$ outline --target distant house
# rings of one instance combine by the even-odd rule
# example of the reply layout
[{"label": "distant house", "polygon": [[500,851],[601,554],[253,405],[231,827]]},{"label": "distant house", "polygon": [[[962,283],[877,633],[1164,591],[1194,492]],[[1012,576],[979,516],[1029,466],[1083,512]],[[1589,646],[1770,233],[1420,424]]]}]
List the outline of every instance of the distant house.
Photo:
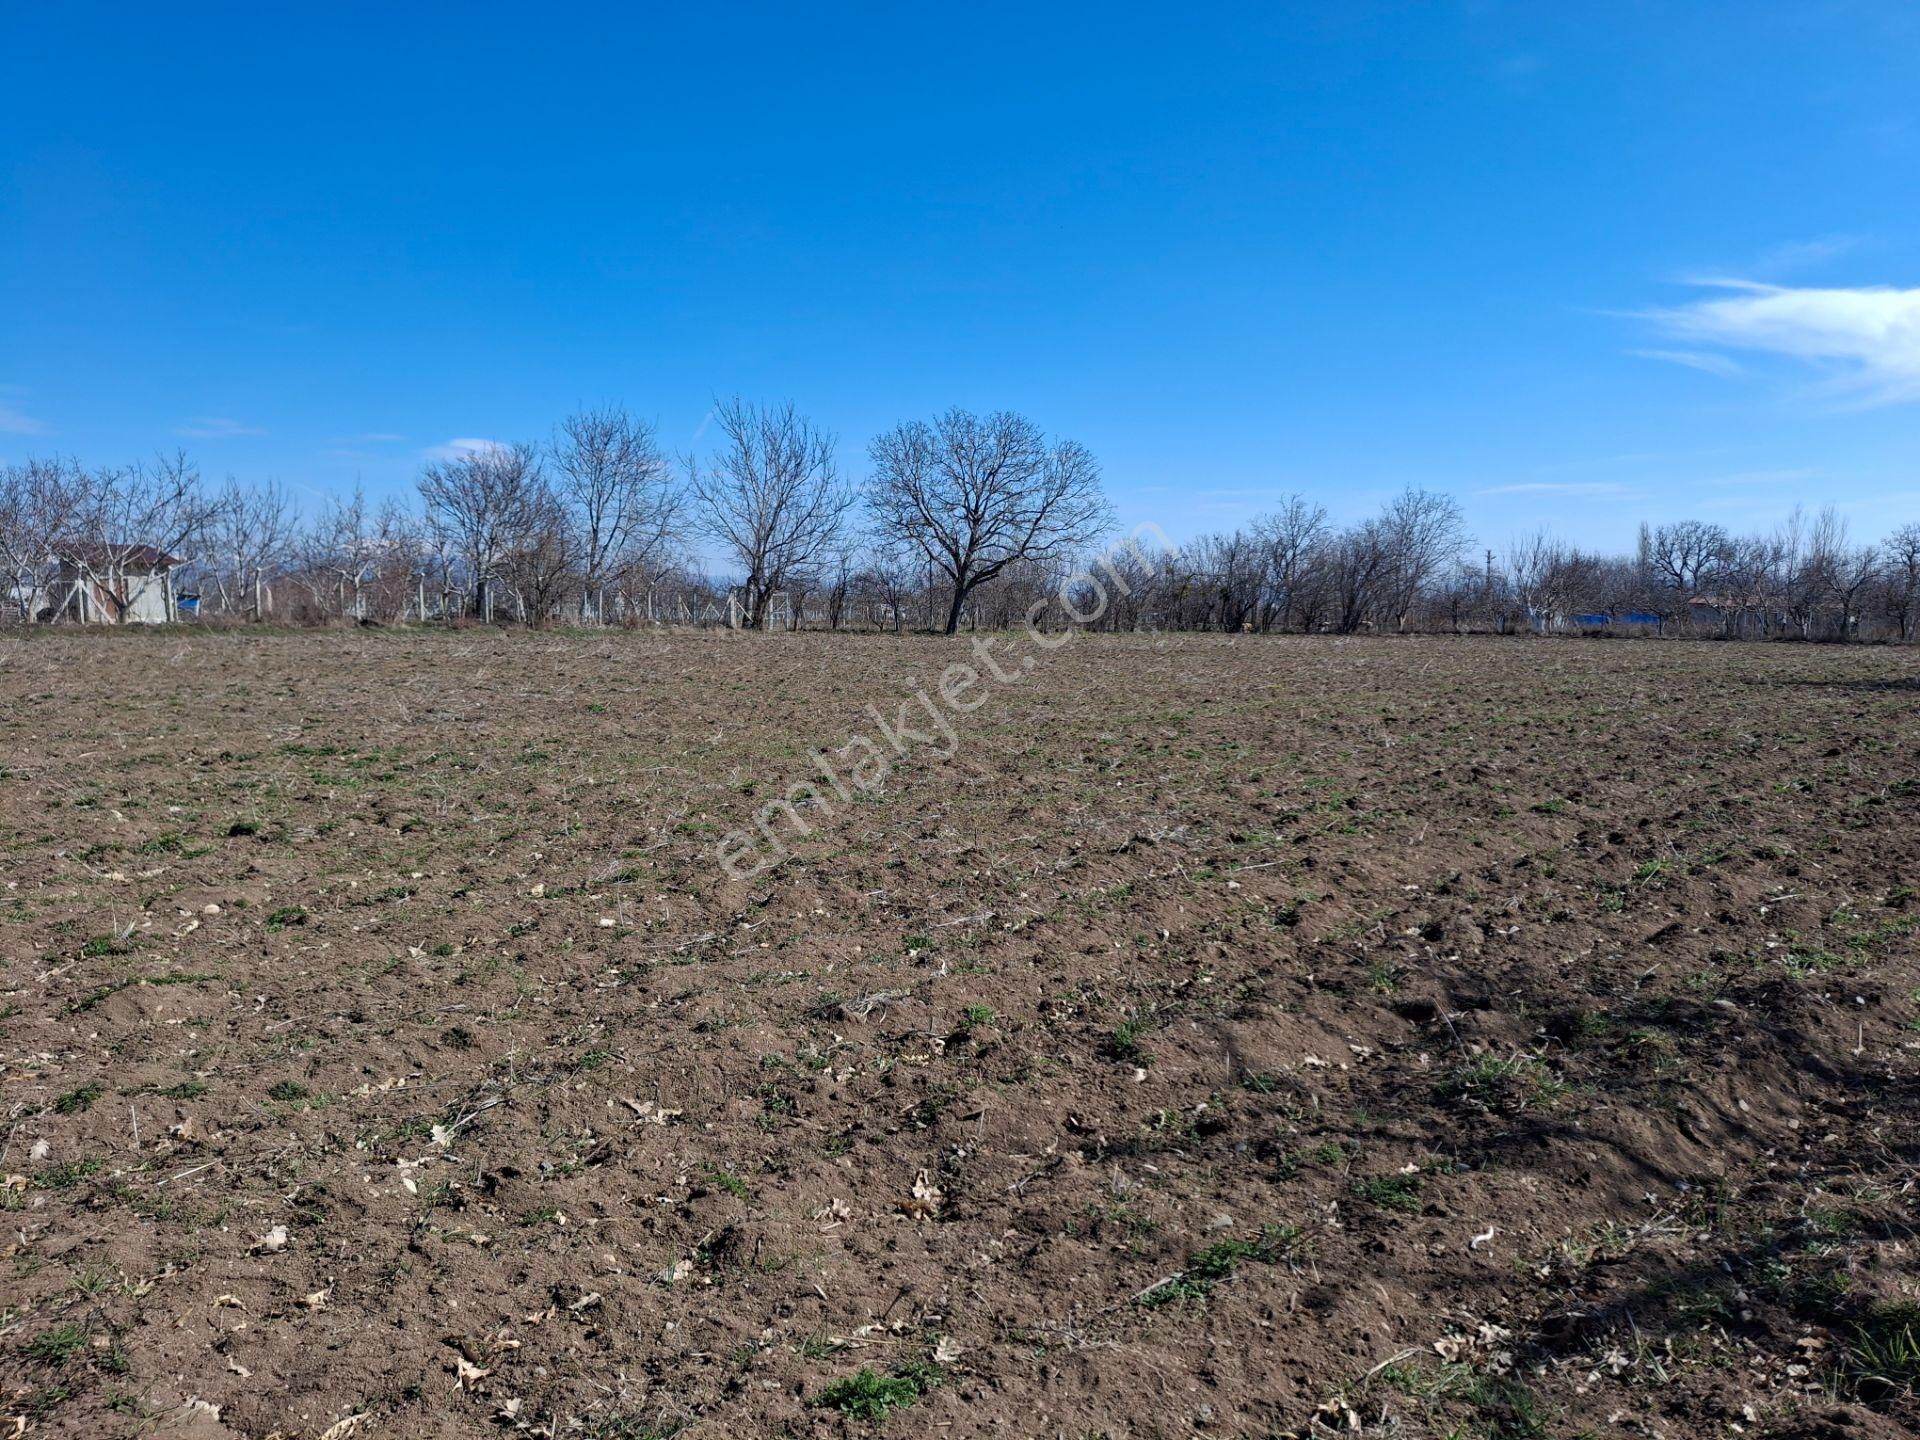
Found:
[{"label": "distant house", "polygon": [[46,590],[46,600],[36,613],[41,620],[112,624],[164,624],[180,618],[171,575],[185,562],[147,544],[79,544],[63,546],[56,553],[57,571]]}]

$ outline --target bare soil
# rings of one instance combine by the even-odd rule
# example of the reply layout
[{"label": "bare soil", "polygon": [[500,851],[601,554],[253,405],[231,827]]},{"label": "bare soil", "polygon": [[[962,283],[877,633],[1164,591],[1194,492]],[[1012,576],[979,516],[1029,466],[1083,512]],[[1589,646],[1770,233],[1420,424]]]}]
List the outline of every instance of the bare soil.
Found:
[{"label": "bare soil", "polygon": [[1920,1430],[1920,1282],[1911,1247],[1920,1114],[1920,656],[1898,649],[1571,641],[1083,637],[1051,654],[1010,638],[953,743],[909,742],[879,789],[806,805],[783,864],[733,880],[715,848],[832,749],[933,688],[965,639],[400,633],[34,636],[0,647],[0,1177],[0,1435],[290,1437],[938,1435],[1897,1436]]}]

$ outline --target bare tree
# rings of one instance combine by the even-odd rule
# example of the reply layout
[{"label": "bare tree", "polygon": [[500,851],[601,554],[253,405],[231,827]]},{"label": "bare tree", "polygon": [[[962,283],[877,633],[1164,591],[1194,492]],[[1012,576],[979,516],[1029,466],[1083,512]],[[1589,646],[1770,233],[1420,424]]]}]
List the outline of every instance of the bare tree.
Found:
[{"label": "bare tree", "polygon": [[683,504],[651,425],[634,419],[618,406],[579,412],[563,421],[550,451],[555,493],[567,510],[574,532],[571,543],[581,571],[581,616],[604,620],[604,590],[625,568],[650,566],[674,540]]},{"label": "bare tree", "polygon": [[264,619],[268,603],[268,583],[289,558],[296,535],[292,499],[284,488],[273,482],[254,488],[244,487],[230,477],[226,484],[219,514],[208,529],[206,544],[208,568],[212,570],[222,610],[229,614],[244,613],[256,622]]},{"label": "bare tree", "polygon": [[1920,630],[1920,524],[1910,523],[1896,530],[1886,541],[1886,563],[1883,576],[1887,594],[1887,613],[1902,641],[1912,642]]},{"label": "bare tree", "polygon": [[1449,495],[1409,487],[1387,505],[1376,532],[1387,553],[1386,598],[1389,615],[1399,629],[1405,630],[1407,619],[1429,583],[1455,565],[1468,539],[1459,504]]},{"label": "bare tree", "polygon": [[1249,618],[1257,614],[1265,581],[1264,558],[1255,538],[1240,530],[1229,533],[1205,535],[1182,547],[1191,579],[1190,595],[1199,607],[1199,625],[1232,633],[1250,627]]},{"label": "bare tree", "polygon": [[1655,593],[1663,598],[1662,615],[1691,617],[1693,605],[1707,598],[1725,566],[1731,542],[1727,532],[1720,526],[1692,520],[1651,528],[1643,524],[1640,533],[1640,558]]},{"label": "bare tree", "polygon": [[[790,631],[796,631],[803,627],[809,602],[828,583],[824,571],[816,564],[810,564],[790,572],[782,588],[786,591],[785,628]],[[768,616],[770,624],[773,617]]]},{"label": "bare tree", "polygon": [[1515,538],[1508,546],[1506,570],[1512,598],[1533,629],[1546,630],[1564,613],[1554,603],[1550,591],[1550,578],[1564,568],[1566,547],[1542,528],[1527,536]]},{"label": "bare tree", "polygon": [[428,466],[418,483],[430,525],[442,533],[465,567],[471,613],[485,620],[493,617],[492,585],[507,554],[528,540],[547,498],[538,452],[530,444],[490,445]]},{"label": "bare tree", "polygon": [[501,576],[516,598],[519,620],[532,626],[542,627],[557,613],[580,574],[584,541],[557,497],[543,488],[534,500],[522,531],[501,561]]},{"label": "bare tree", "polygon": [[1252,528],[1264,554],[1268,597],[1263,612],[1263,629],[1277,622],[1283,629],[1306,628],[1295,623],[1304,615],[1309,590],[1317,579],[1315,563],[1328,532],[1326,510],[1293,493],[1274,512],[1255,521]]},{"label": "bare tree", "polygon": [[1562,614],[1597,612],[1612,617],[1638,603],[1637,568],[1628,560],[1570,547],[1550,571],[1542,587],[1549,605]]},{"label": "bare tree", "polygon": [[1575,572],[1570,584],[1582,607],[1595,609],[1616,617],[1626,614],[1645,613],[1654,614],[1657,623],[1663,612],[1661,593],[1640,553],[1632,555],[1604,556],[1597,554],[1569,558],[1569,567]]},{"label": "bare tree", "polygon": [[833,437],[796,412],[793,406],[760,407],[736,398],[718,406],[717,421],[726,442],[707,466],[688,460],[689,491],[703,529],[729,552],[745,577],[747,625],[758,628],[766,623],[767,600],[793,576],[836,548],[857,495],[841,481],[835,461]]},{"label": "bare tree", "polygon": [[1099,467],[1089,450],[1070,439],[1050,443],[1038,427],[1024,417],[1004,411],[982,418],[955,407],[930,424],[908,421],[872,441],[869,452],[874,467],[867,498],[877,532],[918,549],[939,568],[951,585],[945,632],[954,634],[972,589],[1018,561],[1049,562],[1090,544],[1111,525],[1111,513],[1101,489]]},{"label": "bare tree", "polygon": [[[1172,549],[1146,546],[1137,535],[1129,535],[1103,551],[1093,562],[1089,572],[1102,579],[1106,603],[1094,625],[1111,633],[1127,633],[1145,627],[1160,628],[1168,622],[1162,611],[1167,599],[1169,569],[1177,557]],[[1272,606],[1262,609],[1262,625],[1272,623]]]},{"label": "bare tree", "polygon": [[1430,613],[1453,634],[1464,633],[1476,617],[1491,616],[1500,611],[1507,587],[1505,577],[1493,568],[1489,551],[1488,562],[1483,568],[1458,562],[1428,585]]},{"label": "bare tree", "polygon": [[1819,601],[1819,585],[1817,572],[1810,563],[1808,528],[1804,509],[1796,504],[1785,521],[1775,530],[1774,541],[1777,557],[1771,603],[1800,633],[1801,639],[1809,638]]},{"label": "bare tree", "polygon": [[1754,535],[1730,538],[1718,569],[1717,584],[1722,611],[1723,633],[1732,638],[1743,638],[1757,619],[1763,636],[1771,630],[1784,551],[1780,537]]},{"label": "bare tree", "polygon": [[[85,580],[92,593],[126,618],[137,590],[149,583],[147,561],[164,556],[167,561],[189,562],[223,509],[223,498],[207,494],[196,465],[181,451],[119,469],[94,471],[87,479],[88,492],[75,518],[74,529],[58,543],[63,557]],[[172,618],[171,571],[166,575],[168,617]]]},{"label": "bare tree", "polygon": [[362,591],[374,558],[368,530],[369,520],[364,492],[357,487],[349,498],[332,497],[308,526],[300,544],[304,586],[312,596],[312,619],[358,618],[362,617]]},{"label": "bare tree", "polygon": [[1839,610],[1836,635],[1843,640],[1856,639],[1861,597],[1878,579],[1880,572],[1880,551],[1873,545],[1857,546],[1850,543],[1848,523],[1830,506],[1823,509],[1815,524],[1809,564],[1826,599]]},{"label": "bare tree", "polygon": [[869,621],[875,626],[888,625],[897,634],[903,629],[907,611],[912,602],[918,567],[916,560],[897,546],[882,545],[871,552],[854,580],[854,587],[869,608]]},{"label": "bare tree", "polygon": [[1390,543],[1379,520],[1370,520],[1347,529],[1329,544],[1327,557],[1332,599],[1336,610],[1335,627],[1342,635],[1357,632],[1375,607],[1386,583],[1391,579],[1393,562]]},{"label": "bare tree", "polygon": [[855,544],[845,537],[828,558],[823,573],[828,629],[838,630],[845,620],[854,585],[857,552]]},{"label": "bare tree", "polygon": [[[1026,622],[1026,617],[1049,610],[1062,594],[1073,560],[1063,557],[1049,561],[1024,560],[1008,565],[993,578],[976,586],[965,612],[973,629],[1009,629]],[[1104,583],[1095,591],[1089,570],[1087,582],[1076,588],[1083,593],[1075,601],[1082,614],[1104,607],[1101,620],[1115,607],[1120,573],[1106,567],[1104,556],[1094,562]]]},{"label": "bare tree", "polygon": [[94,499],[93,480],[76,461],[57,458],[32,459],[0,469],[0,562],[5,564],[9,595],[20,620],[31,620],[49,597],[46,593],[55,548],[89,529],[87,512]]},{"label": "bare tree", "polygon": [[363,599],[370,616],[383,622],[403,619],[411,607],[423,622],[426,617],[425,583],[432,566],[419,516],[398,498],[391,495],[384,500],[374,518],[368,542],[376,557],[363,587]]},{"label": "bare tree", "polygon": [[205,493],[197,466],[181,450],[157,457],[151,463],[138,462],[122,470],[97,474],[98,527],[114,544],[147,545],[169,555],[187,560],[221,510],[222,499]]}]

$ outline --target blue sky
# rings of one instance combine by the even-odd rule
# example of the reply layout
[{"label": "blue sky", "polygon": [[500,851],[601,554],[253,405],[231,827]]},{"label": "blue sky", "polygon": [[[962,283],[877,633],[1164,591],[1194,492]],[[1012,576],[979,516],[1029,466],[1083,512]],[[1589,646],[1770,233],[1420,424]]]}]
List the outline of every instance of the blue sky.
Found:
[{"label": "blue sky", "polygon": [[59,450],[102,463],[184,444],[212,477],[277,478],[307,493],[409,488],[425,455],[460,439],[540,439],[575,405],[620,399],[686,449],[718,394],[793,401],[838,432],[853,474],[874,431],[949,406],[1016,409],[1096,450],[1121,513],[1181,536],[1241,522],[1295,488],[1351,518],[1408,482],[1457,492],[1487,545],[1542,522],[1585,542],[1625,544],[1641,516],[1766,526],[1795,501],[1838,504],[1865,534],[1920,514],[1920,8],[1906,3],[1340,3],[1318,5],[833,7],[179,6],[0,3],[0,461]]}]

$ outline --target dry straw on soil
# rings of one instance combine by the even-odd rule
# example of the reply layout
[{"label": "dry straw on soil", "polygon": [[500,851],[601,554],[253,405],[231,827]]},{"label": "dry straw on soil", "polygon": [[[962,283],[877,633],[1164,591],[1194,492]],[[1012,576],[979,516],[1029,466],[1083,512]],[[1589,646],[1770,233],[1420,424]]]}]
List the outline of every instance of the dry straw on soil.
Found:
[{"label": "dry straw on soil", "polygon": [[762,1434],[1252,1435],[1903,1434],[1920,1422],[1911,1227],[1916,1125],[1920,661],[1904,652],[1761,646],[1227,638],[1085,639],[963,719],[953,759],[916,752],[745,883],[719,870],[715,842],[956,644],[886,637],[394,635],[41,637],[0,650],[9,739],[0,786],[0,1146],[0,1410],[34,1435],[371,1436]]}]

